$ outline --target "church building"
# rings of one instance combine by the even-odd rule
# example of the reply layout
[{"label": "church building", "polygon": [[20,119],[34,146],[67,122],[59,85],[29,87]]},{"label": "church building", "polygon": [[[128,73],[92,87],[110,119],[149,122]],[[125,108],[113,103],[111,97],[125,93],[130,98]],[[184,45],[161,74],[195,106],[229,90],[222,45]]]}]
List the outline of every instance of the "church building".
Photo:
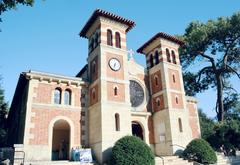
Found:
[{"label": "church building", "polygon": [[63,142],[67,153],[60,158],[66,160],[70,158],[71,149],[76,147],[91,148],[93,156],[101,163],[106,161],[115,142],[125,135],[132,135],[137,136],[150,146],[156,156],[172,155],[187,145],[192,139],[200,137],[200,130],[196,98],[185,96],[181,67],[178,50],[184,43],[180,40],[163,32],[159,32],[140,47],[137,52],[145,56],[147,66],[146,68],[136,63],[127,48],[127,34],[136,24],[132,21],[104,10],[96,9],[80,32],[80,37],[87,39],[88,43],[88,55],[86,55],[86,64],[74,77],[51,74],[46,72],[30,71],[21,73],[16,88],[8,118],[10,126],[9,130],[8,145],[18,146],[18,150],[25,151],[25,161],[50,160],[59,160],[60,147]]}]

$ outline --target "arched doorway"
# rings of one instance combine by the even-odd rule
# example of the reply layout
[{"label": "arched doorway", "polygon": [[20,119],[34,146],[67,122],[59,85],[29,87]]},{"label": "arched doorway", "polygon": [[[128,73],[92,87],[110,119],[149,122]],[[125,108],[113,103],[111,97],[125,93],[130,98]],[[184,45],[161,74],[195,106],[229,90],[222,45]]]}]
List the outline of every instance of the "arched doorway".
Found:
[{"label": "arched doorway", "polygon": [[69,153],[70,135],[70,126],[66,120],[60,119],[55,122],[53,126],[52,146],[52,160],[68,160],[69,158]]},{"label": "arched doorway", "polygon": [[144,140],[143,131],[142,126],[137,122],[133,121],[132,124],[132,135],[135,136],[139,137],[140,139]]}]

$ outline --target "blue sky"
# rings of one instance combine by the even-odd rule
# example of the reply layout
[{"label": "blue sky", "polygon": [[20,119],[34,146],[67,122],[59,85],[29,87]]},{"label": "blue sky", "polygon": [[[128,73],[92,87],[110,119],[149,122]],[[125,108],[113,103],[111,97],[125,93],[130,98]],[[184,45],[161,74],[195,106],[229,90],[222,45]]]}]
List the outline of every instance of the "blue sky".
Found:
[{"label": "blue sky", "polygon": [[[1,15],[3,21],[0,25],[2,32],[0,32],[0,73],[3,78],[3,87],[5,90],[6,100],[11,102],[17,82],[20,73],[31,69],[64,75],[73,76],[83,67],[86,62],[87,52],[87,40],[79,37],[78,34],[92,13],[97,7],[117,14],[132,20],[136,22],[136,27],[131,30],[127,36],[127,47],[136,51],[140,46],[158,32],[162,31],[171,34],[183,34],[185,29],[190,22],[196,20],[205,22],[210,19],[214,19],[220,16],[230,16],[235,12],[240,11],[240,3],[236,0],[217,0],[203,0],[199,1],[187,0],[178,0],[158,1],[160,0],[136,1],[90,0],[73,0],[69,1],[65,0],[38,0],[33,7],[18,6],[17,10],[8,11]],[[215,116],[213,109],[215,102],[215,91],[208,91],[203,94],[198,95],[199,105],[209,116]],[[145,65],[144,55],[136,54],[134,56],[138,63]],[[239,80],[234,79],[235,87]],[[240,86],[237,90],[240,92]]]}]

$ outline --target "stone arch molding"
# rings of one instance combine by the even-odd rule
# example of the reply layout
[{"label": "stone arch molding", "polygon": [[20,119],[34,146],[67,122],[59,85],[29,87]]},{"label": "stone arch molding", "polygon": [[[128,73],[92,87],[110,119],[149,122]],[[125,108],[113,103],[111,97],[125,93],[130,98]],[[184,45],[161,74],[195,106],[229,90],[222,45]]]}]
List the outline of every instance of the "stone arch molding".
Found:
[{"label": "stone arch molding", "polygon": [[139,124],[141,126],[143,133],[143,142],[144,140],[147,144],[146,137],[146,130],[145,126],[141,120],[139,120],[135,119],[131,121],[131,124],[134,122]]},{"label": "stone arch molding", "polygon": [[74,125],[73,121],[71,121],[68,117],[64,116],[57,116],[51,120],[49,124],[48,131],[48,146],[50,155],[52,155],[52,143],[53,133],[53,129],[55,122],[57,122],[59,120],[64,120],[69,124],[70,130],[70,142],[69,149],[70,151],[73,146],[74,142]]}]

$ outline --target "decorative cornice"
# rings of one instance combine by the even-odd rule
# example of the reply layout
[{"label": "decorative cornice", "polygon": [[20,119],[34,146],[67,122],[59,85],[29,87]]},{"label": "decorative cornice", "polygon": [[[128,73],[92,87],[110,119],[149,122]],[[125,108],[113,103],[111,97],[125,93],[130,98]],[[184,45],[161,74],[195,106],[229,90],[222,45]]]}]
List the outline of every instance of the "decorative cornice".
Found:
[{"label": "decorative cornice", "polygon": [[59,84],[62,83],[69,85],[84,86],[88,86],[88,83],[84,81],[80,78],[76,77],[72,77],[68,76],[58,75],[50,73],[34,71],[30,70],[29,72],[23,72],[22,75],[23,75],[29,80],[35,79],[41,81],[39,82],[45,81],[49,82],[47,83],[55,82]]},{"label": "decorative cornice", "polygon": [[143,53],[144,55],[143,50],[155,40],[158,38],[163,38],[176,43],[180,45],[180,46],[184,45],[184,42],[175,37],[170,35],[163,32],[160,32],[158,33],[149,40],[144,44],[136,51],[139,53]]},{"label": "decorative cornice", "polygon": [[93,13],[92,15],[87,22],[81,31],[79,35],[81,36],[79,37],[83,37],[86,38],[86,34],[89,29],[96,19],[100,16],[113,20],[119,22],[128,26],[127,30],[126,28],[126,32],[127,32],[135,26],[135,22],[132,21],[128,19],[126,19],[122,17],[106,11],[100,9],[96,9]]},{"label": "decorative cornice", "polygon": [[192,103],[196,103],[197,105],[198,101],[195,97],[190,96],[186,96],[186,101]]}]

